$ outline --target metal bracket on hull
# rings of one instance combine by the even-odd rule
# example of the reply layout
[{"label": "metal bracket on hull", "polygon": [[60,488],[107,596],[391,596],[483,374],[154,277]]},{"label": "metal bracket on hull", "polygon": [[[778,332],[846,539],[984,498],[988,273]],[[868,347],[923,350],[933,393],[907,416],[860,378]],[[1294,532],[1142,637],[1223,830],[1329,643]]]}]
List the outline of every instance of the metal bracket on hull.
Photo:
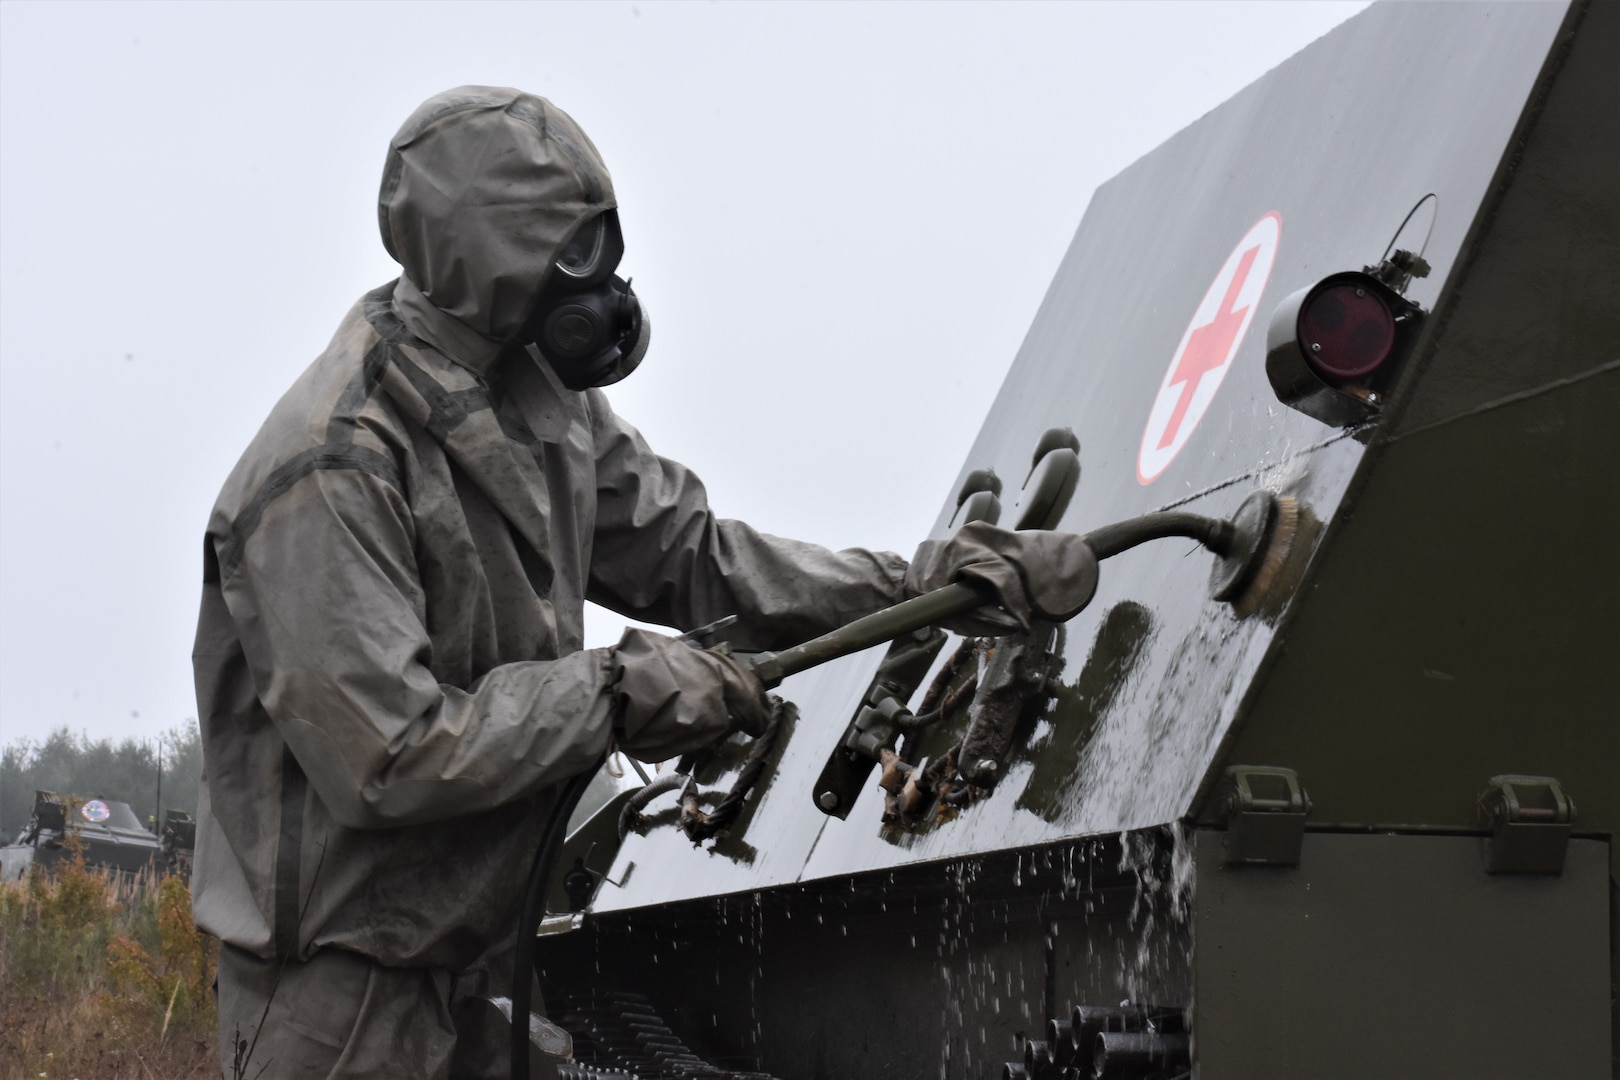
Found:
[{"label": "metal bracket on hull", "polygon": [[1306,817],[1310,809],[1310,801],[1293,769],[1274,767],[1234,766],[1226,770],[1224,783],[1227,789],[1223,802],[1227,825],[1224,847],[1224,862],[1228,865],[1259,865],[1296,866],[1299,862]]},{"label": "metal bracket on hull", "polygon": [[1485,862],[1488,873],[1562,874],[1575,809],[1574,804],[1564,793],[1558,780],[1551,777],[1509,774],[1492,777],[1485,793],[1478,799],[1481,816],[1492,834],[1483,841]]}]

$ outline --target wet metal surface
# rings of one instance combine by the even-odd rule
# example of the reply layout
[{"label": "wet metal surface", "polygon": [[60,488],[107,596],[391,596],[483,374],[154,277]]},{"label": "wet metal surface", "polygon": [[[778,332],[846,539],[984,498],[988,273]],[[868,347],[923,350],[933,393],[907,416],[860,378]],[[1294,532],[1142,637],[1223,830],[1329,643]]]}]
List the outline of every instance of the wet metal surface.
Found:
[{"label": "wet metal surface", "polygon": [[[1040,433],[1065,426],[1079,435],[1084,473],[1058,528],[1081,532],[1149,512],[1176,508],[1226,518],[1257,488],[1296,498],[1303,517],[1292,555],[1259,614],[1242,619],[1208,595],[1212,557],[1191,541],[1157,541],[1105,561],[1094,603],[1060,632],[1053,702],[1022,731],[992,794],[912,833],[883,825],[884,793],[870,783],[843,821],[813,807],[813,785],[858,705],[883,652],[880,648],[794,676],[780,688],[801,710],[740,836],[696,849],[668,827],[628,838],[595,905],[601,912],[1143,828],[1186,816],[1269,652],[1313,549],[1352,485],[1370,436],[1331,429],[1276,402],[1264,372],[1264,322],[1281,298],[1329,274],[1375,262],[1409,210],[1435,192],[1433,230],[1424,254],[1434,271],[1407,294],[1428,309],[1437,303],[1565,11],[1561,5],[1391,5],[1372,8],[1293,58],[1099,189],[961,474],[992,467],[1001,477],[1024,478]],[[1273,265],[1250,328],[1187,444],[1149,483],[1139,480],[1138,455],[1150,411],[1191,317],[1246,230],[1270,213],[1281,221]],[[1009,485],[1001,498],[1016,521],[1021,494]],[[932,534],[947,534],[954,499],[943,509]]]},{"label": "wet metal surface", "polygon": [[688,901],[587,921],[581,931],[556,938],[542,954],[541,980],[548,1003],[608,989],[644,996],[668,1028],[708,1061],[803,1080],[879,1077],[977,1080],[1001,1075],[1001,1063],[1021,1052],[1017,1036],[1043,1031],[1049,1017],[1069,1016],[1074,1005],[1116,1004],[1124,998],[1181,1009],[1190,1001],[1191,833],[1172,829],[869,873],[836,884],[818,883]]}]

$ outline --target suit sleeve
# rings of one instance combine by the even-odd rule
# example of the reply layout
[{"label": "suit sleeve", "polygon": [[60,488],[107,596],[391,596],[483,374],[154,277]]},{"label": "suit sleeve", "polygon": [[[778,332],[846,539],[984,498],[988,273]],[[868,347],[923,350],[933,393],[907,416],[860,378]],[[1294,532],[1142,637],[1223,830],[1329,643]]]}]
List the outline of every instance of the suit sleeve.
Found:
[{"label": "suit sleeve", "polygon": [[703,484],[688,468],[654,454],[636,429],[617,418],[599,391],[591,395],[597,466],[597,514],[588,597],[628,617],[689,629],[735,613],[741,620],[740,647],[774,649],[792,645],[902,600],[906,562],[895,554],[854,548],[836,552],[817,545],[766,535],[739,521],[717,518],[710,510]]},{"label": "suit sleeve", "polygon": [[608,650],[585,650],[561,659],[503,664],[465,688],[438,683],[432,673],[424,596],[415,564],[413,523],[406,501],[388,480],[356,469],[331,468],[311,471],[262,508],[222,582],[223,595],[241,640],[259,699],[319,795],[340,823],[349,828],[381,828],[438,820],[494,807],[585,769],[605,751],[610,735]]}]

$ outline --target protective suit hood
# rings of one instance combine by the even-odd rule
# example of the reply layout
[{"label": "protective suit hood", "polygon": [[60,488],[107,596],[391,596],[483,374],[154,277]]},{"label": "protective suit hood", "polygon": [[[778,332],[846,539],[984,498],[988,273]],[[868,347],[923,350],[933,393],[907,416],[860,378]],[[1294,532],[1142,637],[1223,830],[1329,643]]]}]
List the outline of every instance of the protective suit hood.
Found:
[{"label": "protective suit hood", "polygon": [[435,95],[414,111],[391,141],[379,194],[379,223],[384,245],[405,271],[395,291],[394,306],[409,330],[459,363],[482,375],[523,325],[566,243],[585,222],[616,206],[610,175],[594,145],[571,117],[545,99],[512,88],[464,86]]}]

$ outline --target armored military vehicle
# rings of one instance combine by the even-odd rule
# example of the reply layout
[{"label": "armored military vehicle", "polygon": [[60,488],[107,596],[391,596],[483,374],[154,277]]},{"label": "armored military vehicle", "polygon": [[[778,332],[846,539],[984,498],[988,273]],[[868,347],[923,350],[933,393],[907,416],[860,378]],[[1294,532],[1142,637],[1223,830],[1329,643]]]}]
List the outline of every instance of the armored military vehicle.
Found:
[{"label": "armored military vehicle", "polygon": [[[753,658],[788,701],[769,740],[689,762],[581,820],[556,855],[534,952],[549,1015],[573,1037],[565,1076],[856,1078],[1603,1076],[1614,1071],[1620,714],[1620,4],[1378,4],[1317,41],[1098,189],[932,533],[979,519],[1092,534],[1105,558],[1095,602],[1068,623],[966,642],[927,627],[938,609],[780,657]],[[723,626],[696,640],[722,647]]]},{"label": "armored military vehicle", "polygon": [[[128,803],[97,798],[72,803],[49,791],[37,791],[32,816],[11,844],[0,849],[0,880],[19,880],[32,865],[48,871],[77,851],[86,866],[134,873],[153,867],[169,867],[183,854],[174,836],[161,839],[145,828]],[[177,824],[177,818],[189,822],[189,815],[171,810],[170,830]],[[183,857],[188,868],[190,844],[184,846]]]}]

